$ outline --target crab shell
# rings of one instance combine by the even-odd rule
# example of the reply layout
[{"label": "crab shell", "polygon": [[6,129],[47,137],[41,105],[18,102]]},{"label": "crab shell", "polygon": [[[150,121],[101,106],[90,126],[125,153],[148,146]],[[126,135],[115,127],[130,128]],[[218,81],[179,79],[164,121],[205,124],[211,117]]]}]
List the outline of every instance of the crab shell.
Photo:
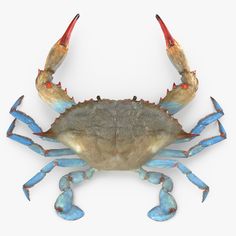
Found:
[{"label": "crab shell", "polygon": [[108,170],[127,170],[140,168],[145,163],[149,160],[162,148],[168,145],[178,139],[190,135],[183,131],[181,125],[162,108],[159,106],[142,100],[138,101],[130,100],[113,100],[104,99],[100,100],[92,100],[77,104],[68,109],[56,119],[49,130],[40,135],[56,139],[72,149],[91,166],[97,169]]}]

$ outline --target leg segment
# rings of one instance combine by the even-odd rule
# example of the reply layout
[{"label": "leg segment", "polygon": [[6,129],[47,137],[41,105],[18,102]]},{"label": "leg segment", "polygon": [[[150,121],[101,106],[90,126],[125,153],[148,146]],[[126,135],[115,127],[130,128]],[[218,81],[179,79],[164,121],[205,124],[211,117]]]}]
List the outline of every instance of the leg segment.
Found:
[{"label": "leg segment", "polygon": [[159,206],[157,206],[151,209],[148,213],[148,217],[156,221],[163,221],[167,220],[171,218],[175,215],[177,209],[177,205],[172,195],[168,193],[171,192],[173,188],[173,183],[171,179],[167,176],[161,173],[157,172],[149,172],[141,168],[138,171],[140,178],[144,180],[148,180],[150,183],[154,184],[158,184],[162,183],[162,188],[159,195]]},{"label": "leg segment", "polygon": [[[24,97],[25,96],[21,96],[14,104],[11,108],[10,110],[10,114],[17,119],[24,123],[28,125],[28,126],[32,131],[35,134],[39,134],[43,132],[40,126],[35,122],[33,118],[32,118],[28,115],[21,111],[17,110],[17,108],[21,103]],[[51,138],[40,136],[39,136],[41,139],[53,142],[57,142],[57,140]]]},{"label": "leg segment", "polygon": [[190,181],[199,188],[203,190],[203,192],[202,203],[206,198],[207,196],[209,191],[209,187],[200,179],[189,170],[186,166],[179,162],[175,160],[162,160],[155,159],[148,161],[145,165],[148,167],[168,168],[172,168],[176,167],[184,174],[185,174]]},{"label": "leg segment", "polygon": [[211,114],[200,120],[199,121],[195,127],[191,130],[191,133],[196,134],[200,134],[205,128],[205,127],[213,122],[214,122],[220,118],[224,115],[224,113],[221,107],[217,101],[213,98],[211,96],[211,99],[215,109],[216,109],[216,112]]},{"label": "leg segment", "polygon": [[50,149],[46,150],[40,145],[36,143],[31,139],[27,137],[13,133],[15,126],[16,119],[14,119],[14,120],[8,129],[7,133],[7,137],[22,144],[26,146],[35,152],[43,156],[48,157],[54,157],[58,156],[71,155],[76,154],[73,150],[69,148],[57,149]]},{"label": "leg segment", "polygon": [[[226,133],[221,123],[218,121],[220,135],[209,138],[201,141],[196,145],[192,147],[188,150],[187,151],[168,149],[164,149],[158,152],[158,155],[165,157],[169,157],[186,158],[190,157],[200,152],[206,148],[217,143],[223,141],[225,138],[226,140]],[[203,125],[197,125],[196,128],[196,132],[200,130],[202,130],[206,127]]]},{"label": "leg segment", "polygon": [[83,167],[87,165],[87,164],[84,160],[76,158],[70,159],[57,159],[49,163],[45,166],[34,176],[28,181],[23,185],[23,190],[28,200],[30,200],[29,194],[29,190],[28,189],[32,187],[36,184],[38,183],[45,177],[47,173],[51,172],[56,166],[61,167]]},{"label": "leg segment", "polygon": [[60,179],[59,186],[60,190],[64,192],[59,195],[59,196],[56,201],[54,206],[58,215],[64,219],[67,220],[76,220],[84,216],[84,212],[78,207],[74,205],[73,204],[73,193],[71,188],[71,184],[78,184],[82,182],[87,179],[90,179],[93,175],[95,171],[93,168],[90,168],[84,171],[78,171],[72,172],[64,176]]},{"label": "leg segment", "polygon": [[68,108],[69,108],[75,104],[74,99],[68,96],[66,90],[61,89],[60,83],[56,85],[56,84],[52,83],[53,75],[64,59],[66,55],[68,50],[68,46],[71,34],[76,22],[80,16],[77,14],[72,21],[68,27],[64,34],[54,45],[51,49],[46,60],[44,70],[39,70],[39,72],[36,81],[36,86],[40,96],[42,100],[46,102],[55,110],[60,113],[62,113]]},{"label": "leg segment", "polygon": [[28,125],[28,126],[34,133],[38,133],[42,132],[42,130],[31,117],[22,112],[17,110],[17,108],[21,103],[24,97],[25,96],[21,96],[14,104],[10,110],[10,114],[17,119]]},{"label": "leg segment", "polygon": [[160,17],[157,14],[156,17],[163,31],[166,43],[168,57],[176,68],[182,77],[181,78],[182,82],[179,86],[174,84],[172,90],[167,90],[167,93],[165,97],[160,99],[159,105],[164,108],[168,110],[169,114],[174,114],[184,107],[186,105],[193,99],[198,88],[198,81],[196,77],[196,72],[191,72],[186,58],[184,53],[182,49],[175,39],[171,35],[166,26]]},{"label": "leg segment", "polygon": [[[206,127],[207,126],[212,123],[219,120],[224,114],[224,113],[218,102],[213,98],[211,97],[212,102],[216,111],[216,112],[210,114],[203,118],[199,120],[197,124],[190,132],[191,134],[195,134],[192,137],[184,139],[177,140],[176,144],[177,143],[187,142],[190,141],[196,137],[201,134],[201,133]],[[224,131],[225,137],[226,135]]]}]

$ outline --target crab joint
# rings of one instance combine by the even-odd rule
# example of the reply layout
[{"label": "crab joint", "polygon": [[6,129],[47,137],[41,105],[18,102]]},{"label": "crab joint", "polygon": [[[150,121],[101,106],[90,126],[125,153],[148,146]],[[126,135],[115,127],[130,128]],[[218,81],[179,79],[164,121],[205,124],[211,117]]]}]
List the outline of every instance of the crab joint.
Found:
[{"label": "crab joint", "polygon": [[51,106],[57,111],[60,112],[64,112],[64,110],[70,107],[74,104],[74,99],[68,96],[66,91],[62,89],[61,89],[60,85],[57,85],[51,82],[53,78],[50,72],[40,70],[36,80],[36,87],[42,100],[46,102]]}]

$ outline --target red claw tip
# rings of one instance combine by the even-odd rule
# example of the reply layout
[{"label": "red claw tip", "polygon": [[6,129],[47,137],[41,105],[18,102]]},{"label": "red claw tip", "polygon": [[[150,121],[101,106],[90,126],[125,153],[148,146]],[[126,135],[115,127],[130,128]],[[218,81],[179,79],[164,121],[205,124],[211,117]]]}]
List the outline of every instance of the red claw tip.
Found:
[{"label": "red claw tip", "polygon": [[64,46],[66,47],[68,46],[71,35],[72,32],[75,25],[77,21],[80,16],[78,13],[73,19],[66,30],[64,34],[59,41],[59,44]]},{"label": "red claw tip", "polygon": [[158,14],[157,16],[156,14],[156,18],[158,21],[164,34],[165,39],[167,48],[169,48],[175,45],[175,41],[173,37],[171,35],[169,31],[166,26]]}]

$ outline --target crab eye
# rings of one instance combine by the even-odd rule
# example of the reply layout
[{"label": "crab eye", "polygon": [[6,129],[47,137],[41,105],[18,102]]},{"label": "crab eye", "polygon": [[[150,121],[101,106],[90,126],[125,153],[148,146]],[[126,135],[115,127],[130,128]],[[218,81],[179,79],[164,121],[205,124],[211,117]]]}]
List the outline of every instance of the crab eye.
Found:
[{"label": "crab eye", "polygon": [[48,80],[45,84],[46,88],[49,88],[47,89],[52,88],[52,83],[49,81]]}]

